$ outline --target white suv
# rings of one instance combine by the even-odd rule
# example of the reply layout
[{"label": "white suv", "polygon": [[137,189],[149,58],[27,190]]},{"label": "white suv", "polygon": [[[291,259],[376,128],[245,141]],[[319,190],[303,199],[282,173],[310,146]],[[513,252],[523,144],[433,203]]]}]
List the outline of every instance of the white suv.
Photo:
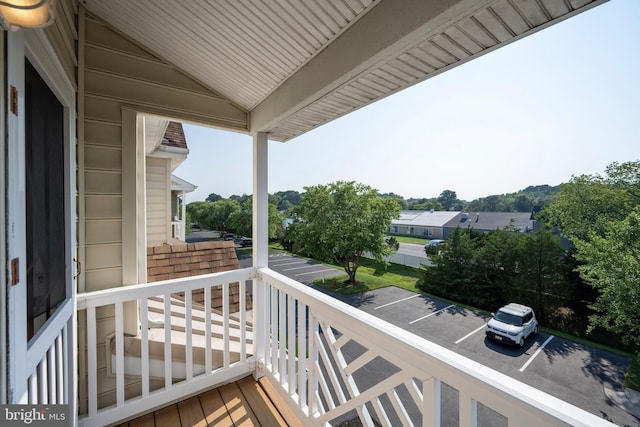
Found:
[{"label": "white suv", "polygon": [[533,310],[529,307],[515,303],[510,303],[497,311],[489,321],[486,326],[485,331],[488,338],[510,344],[514,344],[523,347],[525,343],[525,339],[532,335],[538,334],[538,323]]}]

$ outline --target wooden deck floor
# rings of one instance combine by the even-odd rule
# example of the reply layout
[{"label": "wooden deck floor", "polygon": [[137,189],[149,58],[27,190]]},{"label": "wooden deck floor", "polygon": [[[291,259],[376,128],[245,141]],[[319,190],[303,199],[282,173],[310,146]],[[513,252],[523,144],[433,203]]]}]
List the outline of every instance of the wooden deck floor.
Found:
[{"label": "wooden deck floor", "polygon": [[119,425],[116,427],[193,427],[218,426],[223,427],[240,426],[244,427],[259,426],[267,427],[286,426],[299,426],[303,425],[283,402],[274,403],[268,395],[274,396],[269,382],[264,378],[257,382],[250,376],[236,382],[219,387],[166,407]]}]

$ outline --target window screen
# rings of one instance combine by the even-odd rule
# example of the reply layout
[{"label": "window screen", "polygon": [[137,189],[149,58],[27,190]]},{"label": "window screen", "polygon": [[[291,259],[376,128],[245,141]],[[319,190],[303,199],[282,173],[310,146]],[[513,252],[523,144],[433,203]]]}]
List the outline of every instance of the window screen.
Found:
[{"label": "window screen", "polygon": [[29,338],[35,333],[34,318],[47,319],[52,312],[66,297],[65,270],[64,162],[63,107],[30,63],[26,60],[25,69],[25,103],[26,141],[25,153],[26,173],[27,282],[27,315]]}]

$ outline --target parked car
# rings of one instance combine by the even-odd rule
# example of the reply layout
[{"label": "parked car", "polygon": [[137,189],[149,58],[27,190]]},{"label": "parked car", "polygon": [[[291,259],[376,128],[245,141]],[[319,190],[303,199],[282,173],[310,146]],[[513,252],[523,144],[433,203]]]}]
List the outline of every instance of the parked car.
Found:
[{"label": "parked car", "polygon": [[235,240],[235,237],[233,233],[226,233],[225,235],[224,233],[223,240],[226,241],[231,241]]},{"label": "parked car", "polygon": [[191,226],[191,230],[201,230],[201,225],[198,223],[192,223]]},{"label": "parked car", "polygon": [[510,303],[494,313],[485,328],[486,336],[490,339],[508,344],[516,345],[522,348],[527,338],[532,335],[536,335],[538,331],[538,323],[532,308],[521,304],[514,303]]},{"label": "parked car", "polygon": [[252,246],[252,238],[245,237],[241,237],[238,239],[236,239],[236,243],[237,243],[242,247],[247,247]]},{"label": "parked car", "polygon": [[434,247],[439,245],[445,243],[445,241],[441,239],[432,239],[424,245],[425,249],[429,248],[430,247]]}]

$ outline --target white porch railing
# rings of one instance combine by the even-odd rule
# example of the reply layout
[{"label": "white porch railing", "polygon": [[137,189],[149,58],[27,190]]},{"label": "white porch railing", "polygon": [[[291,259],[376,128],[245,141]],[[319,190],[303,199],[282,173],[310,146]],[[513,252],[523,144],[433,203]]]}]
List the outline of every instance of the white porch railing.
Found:
[{"label": "white porch railing", "polygon": [[271,270],[261,269],[258,276],[264,283],[268,307],[259,330],[271,337],[264,350],[264,372],[307,425],[335,425],[357,416],[364,426],[435,426],[446,425],[475,426],[480,425],[503,426],[612,426],[607,421],[529,386],[312,289]]},{"label": "white porch railing", "polygon": [[[326,426],[339,424],[356,417],[366,426],[437,426],[442,425],[479,426],[612,426],[607,421],[330,297],[266,268],[257,270],[247,269],[78,295],[78,309],[86,312],[88,412],[79,417],[79,425],[104,425],[119,422],[253,372],[270,378],[276,389],[306,425]],[[253,325],[248,321],[243,297],[237,317],[227,309],[230,282],[240,282],[240,295],[244,297],[246,279],[254,279]],[[137,338],[124,335],[125,304],[133,302],[139,306],[141,328]],[[223,286],[223,309],[219,314],[210,308],[212,286]],[[204,307],[192,302],[191,291],[204,289]],[[200,370],[195,350],[201,348],[205,360]],[[159,340],[162,348],[160,360],[151,353]],[[184,292],[184,299],[174,297],[178,292]]]},{"label": "white porch railing", "polygon": [[185,241],[185,229],[184,229],[182,221],[173,221],[171,222],[172,230],[172,238],[180,240]]},{"label": "white porch railing", "polygon": [[61,304],[56,310],[48,321],[29,342],[26,355],[28,378],[28,404],[70,404],[75,398],[75,386],[72,382],[74,365],[70,362],[72,357],[69,352],[70,334],[73,334],[74,302],[70,297]]},{"label": "white porch railing", "polygon": [[[245,281],[250,278],[251,268],[227,272],[105,290],[78,295],[78,311],[86,313],[86,324],[78,326],[81,332],[86,325],[86,390],[80,390],[81,409],[84,391],[87,410],[79,415],[79,426],[101,426],[115,423],[245,375],[254,371],[251,322],[248,318]],[[125,323],[139,321],[138,335],[125,334]],[[229,293],[234,282],[238,282],[237,313],[232,313],[230,309],[237,296]],[[212,295],[220,292],[222,308],[217,310],[212,309]],[[126,319],[125,315],[133,307],[138,309],[139,319]],[[200,295],[202,302],[196,302],[193,295]]]}]

